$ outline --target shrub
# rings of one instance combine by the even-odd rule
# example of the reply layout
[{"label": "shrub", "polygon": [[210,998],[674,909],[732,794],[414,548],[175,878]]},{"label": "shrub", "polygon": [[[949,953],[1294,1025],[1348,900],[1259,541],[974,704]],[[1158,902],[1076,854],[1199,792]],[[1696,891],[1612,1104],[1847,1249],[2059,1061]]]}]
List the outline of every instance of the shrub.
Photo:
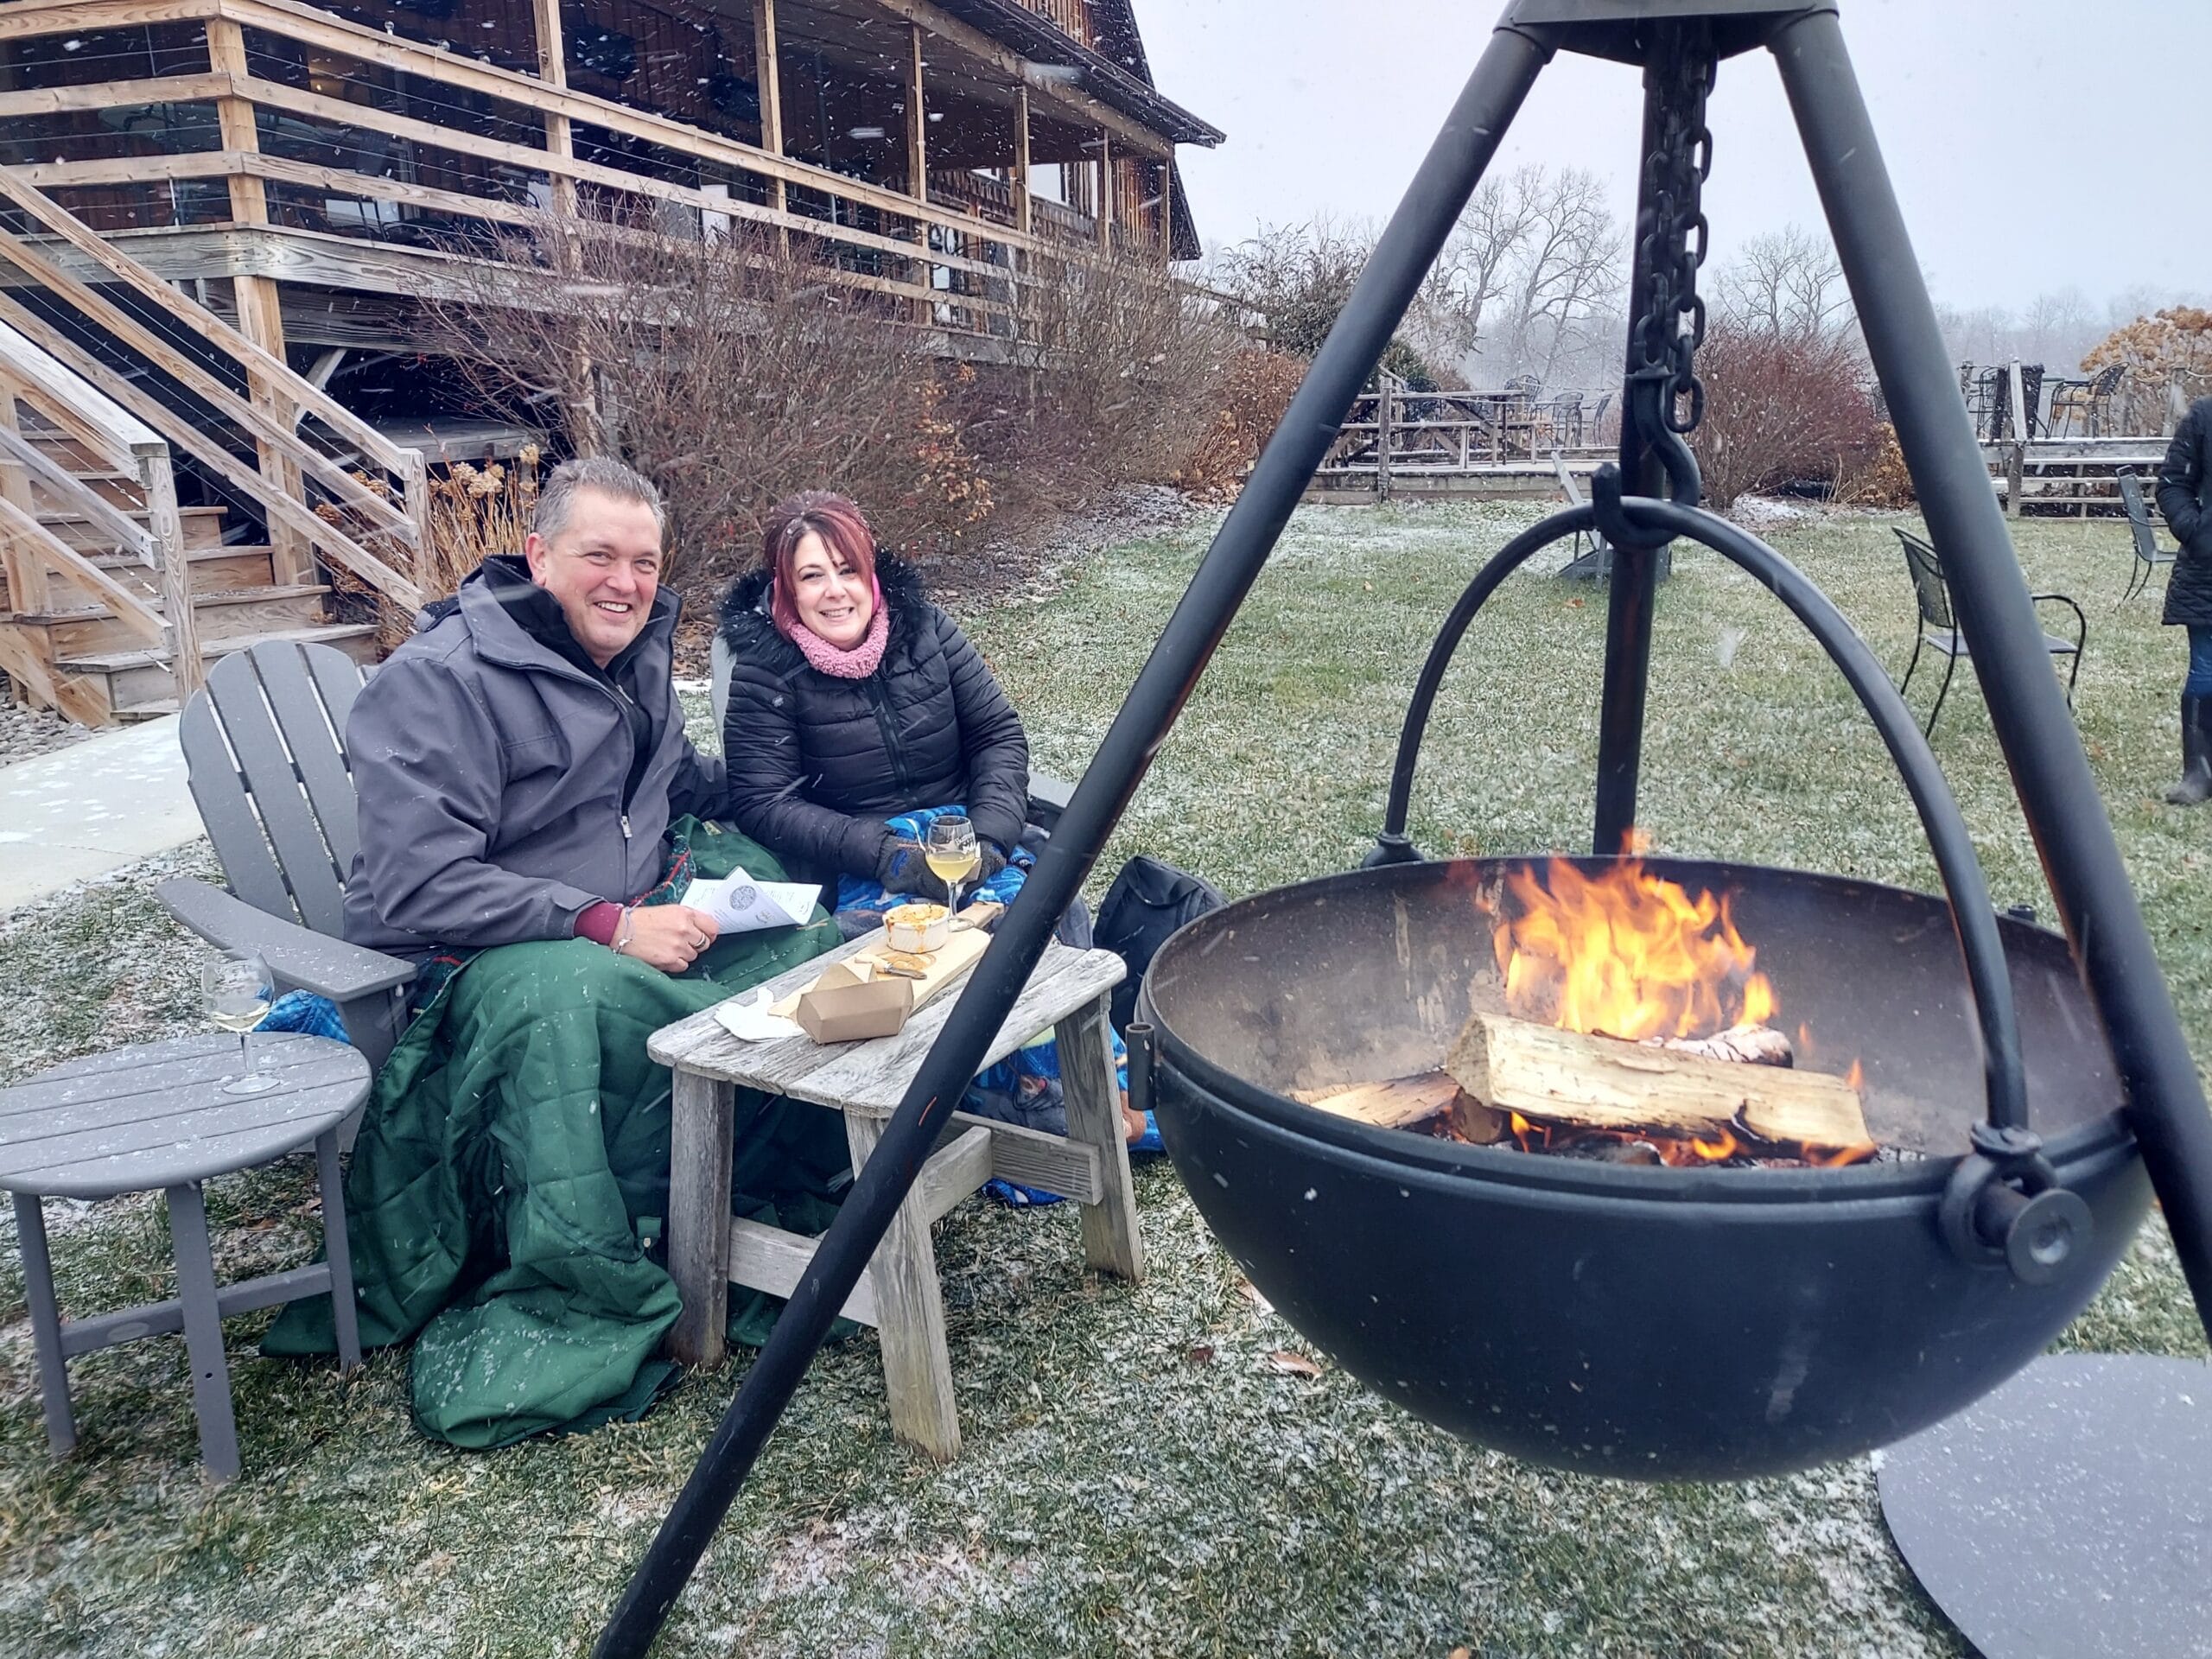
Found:
[{"label": "shrub", "polygon": [[1783,333],[1716,318],[1698,355],[1698,371],[1706,390],[1705,416],[1692,441],[1702,474],[1708,505],[1725,509],[1743,493],[1791,486],[1834,493],[1840,483],[1865,471],[1879,451],[1882,424],[1870,378],[1850,335],[1843,331]]},{"label": "shrub", "polygon": [[[1318,219],[1311,224],[1270,229],[1219,254],[1211,276],[1217,284],[1266,320],[1269,344],[1294,358],[1309,359],[1318,352],[1341,314],[1372,251],[1370,235]],[[1414,391],[1438,391],[1440,378],[1418,350],[1402,335],[1392,336],[1381,366],[1402,378]]]},{"label": "shrub", "polygon": [[1248,343],[1231,315],[1193,294],[1163,267],[1119,256],[1064,266],[1052,280],[1035,282],[1026,291],[1033,338],[1014,352],[1012,394],[972,423],[977,442],[987,444],[1002,490],[1015,498],[1018,511],[1069,506],[1103,489],[1130,483],[1171,482],[1217,416],[1232,368]]},{"label": "shrub", "polygon": [[682,241],[607,217],[547,217],[501,245],[502,265],[476,257],[458,269],[463,296],[435,304],[445,346],[488,404],[556,413],[570,451],[618,454],[658,484],[670,508],[671,574],[690,588],[746,563],[764,510],[794,489],[833,487],[860,501],[887,543],[921,555],[945,549],[989,521],[1066,510],[1113,485],[1171,480],[1217,415],[1224,377],[1245,341],[1228,315],[1196,299],[1163,268],[1124,257],[1037,261],[1014,291],[1027,314],[1028,340],[1006,343],[1007,362],[979,367],[950,362],[913,324],[910,301],[853,291],[828,279],[796,237],[786,249],[770,232]]},{"label": "shrub", "polygon": [[1213,416],[1169,481],[1192,495],[1205,497],[1233,495],[1281,421],[1304,377],[1305,362],[1278,352],[1252,346],[1239,353],[1230,364]]},{"label": "shrub", "polygon": [[1916,503],[1916,494],[1893,425],[1886,422],[1880,423],[1875,449],[1862,467],[1839,478],[1834,491],[1835,499],[1856,505],[1897,510],[1910,507]]},{"label": "shrub", "polygon": [[964,535],[990,515],[993,497],[958,416],[961,372],[925,353],[919,332],[903,324],[874,296],[829,285],[806,257],[766,234],[737,234],[695,242],[647,233],[607,218],[551,217],[502,242],[503,265],[475,261],[458,267],[462,297],[434,302],[448,349],[489,403],[556,411],[569,450],[619,454],[659,486],[668,507],[670,573],[687,583],[741,567],[752,553],[761,514],[783,495],[808,487],[837,488],[864,503],[887,542],[925,552]]},{"label": "shrub", "polygon": [[2212,310],[2183,306],[2169,308],[2116,329],[2082,358],[2082,371],[2090,374],[2115,363],[2123,365],[2118,415],[2121,431],[2156,432],[2161,429],[2175,389],[2185,401],[2212,393]]}]

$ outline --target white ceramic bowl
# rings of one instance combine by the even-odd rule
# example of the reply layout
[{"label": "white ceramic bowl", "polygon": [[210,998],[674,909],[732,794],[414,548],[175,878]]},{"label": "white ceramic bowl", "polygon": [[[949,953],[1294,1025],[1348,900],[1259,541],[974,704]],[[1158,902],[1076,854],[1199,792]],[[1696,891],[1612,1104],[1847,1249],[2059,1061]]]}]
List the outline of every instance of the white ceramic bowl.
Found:
[{"label": "white ceramic bowl", "polygon": [[950,913],[945,906],[933,904],[906,904],[893,908],[886,913],[885,924],[888,945],[895,950],[921,954],[933,953],[945,944],[950,933]]}]

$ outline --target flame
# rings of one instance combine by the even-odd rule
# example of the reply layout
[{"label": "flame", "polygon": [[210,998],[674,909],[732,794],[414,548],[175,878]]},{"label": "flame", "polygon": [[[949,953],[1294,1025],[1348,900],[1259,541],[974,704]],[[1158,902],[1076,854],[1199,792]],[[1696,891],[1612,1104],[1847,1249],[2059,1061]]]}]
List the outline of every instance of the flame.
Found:
[{"label": "flame", "polygon": [[1717,1138],[1710,1140],[1693,1136],[1689,1141],[1690,1148],[1698,1159],[1709,1162],[1721,1161],[1736,1155],[1740,1147],[1735,1135],[1725,1129],[1717,1131]]},{"label": "flame", "polygon": [[1504,885],[1518,914],[1501,915],[1493,930],[1494,947],[1512,1012],[1569,1029],[1638,1040],[1655,1036],[1703,1036],[1739,1022],[1768,1024],[1777,1009],[1771,985],[1754,967],[1756,953],[1733,925],[1729,898],[1701,891],[1694,899],[1681,886],[1653,874],[1639,858],[1630,855],[1593,878],[1565,861],[1552,860],[1540,878],[1535,865],[1509,872]]},{"label": "flame", "polygon": [[1834,1149],[1804,1148],[1806,1160],[1823,1167],[1840,1167],[1871,1160],[1875,1156],[1878,1149],[1872,1142],[1867,1142]]},{"label": "flame", "polygon": [[1852,1090],[1864,1091],[1865,1085],[1863,1070],[1859,1060],[1855,1057],[1845,1076],[1845,1082]]}]

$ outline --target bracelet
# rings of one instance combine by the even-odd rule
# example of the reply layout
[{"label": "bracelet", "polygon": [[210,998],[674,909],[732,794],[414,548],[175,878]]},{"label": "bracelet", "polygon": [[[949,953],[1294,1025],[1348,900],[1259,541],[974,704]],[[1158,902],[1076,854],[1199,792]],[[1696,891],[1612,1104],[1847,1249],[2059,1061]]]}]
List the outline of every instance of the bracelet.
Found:
[{"label": "bracelet", "polygon": [[611,948],[616,954],[625,954],[627,947],[634,939],[634,906],[624,905]]}]

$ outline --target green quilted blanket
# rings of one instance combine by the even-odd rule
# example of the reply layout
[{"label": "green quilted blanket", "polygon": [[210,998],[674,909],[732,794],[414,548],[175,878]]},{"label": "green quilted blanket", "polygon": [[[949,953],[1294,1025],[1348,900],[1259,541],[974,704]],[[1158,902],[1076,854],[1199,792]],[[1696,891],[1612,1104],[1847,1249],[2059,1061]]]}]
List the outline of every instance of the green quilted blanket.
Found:
[{"label": "green quilted blanket", "polygon": [[[488,949],[460,963],[412,1023],[380,1072],[346,1179],[347,1222],[364,1344],[416,1341],[410,1364],[413,1414],[427,1435],[479,1449],[643,1413],[671,1376],[658,1351],[680,1308],[675,1284],[647,1253],[666,1213],[671,1151],[670,1075],[645,1052],[652,1033],[835,946],[838,933],[819,911],[810,925],[728,936],[678,977],[578,939]],[[836,1115],[740,1091],[734,1194],[739,1210],[818,1231],[849,1159]],[[720,877],[740,867],[766,880],[783,879],[774,858],[742,835],[686,822],[675,836],[693,875]],[[328,1353],[334,1345],[325,1299],[293,1303],[264,1343],[271,1354]],[[762,1311],[741,1303],[735,1318],[757,1325]]]}]

